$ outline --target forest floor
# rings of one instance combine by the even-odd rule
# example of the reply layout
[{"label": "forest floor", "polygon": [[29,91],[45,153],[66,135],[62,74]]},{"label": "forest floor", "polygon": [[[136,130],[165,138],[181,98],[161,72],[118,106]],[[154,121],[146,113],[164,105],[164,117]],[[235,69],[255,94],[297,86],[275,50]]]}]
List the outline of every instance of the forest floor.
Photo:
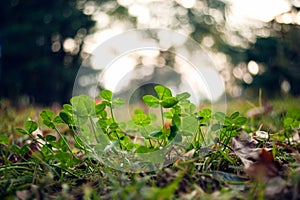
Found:
[{"label": "forest floor", "polygon": [[[227,113],[219,114],[209,113],[210,109],[201,108],[203,112],[198,111],[195,138],[190,145],[174,160],[151,171],[136,169],[136,172],[117,169],[106,163],[101,161],[90,154],[94,147],[90,146],[77,135],[76,128],[72,120],[76,117],[67,112],[71,106],[45,108],[30,106],[23,108],[13,108],[7,100],[0,100],[0,199],[155,199],[300,199],[300,107],[300,98],[286,98],[267,101],[262,100],[248,101],[241,99],[227,102]],[[106,126],[115,133],[116,137],[110,132],[107,133],[112,141],[104,150],[112,151],[118,149],[143,153],[150,153],[168,143],[171,137],[165,138],[164,134],[172,134],[172,123],[147,138],[143,133],[145,144],[141,146],[128,141],[133,137],[122,133],[117,134],[121,125],[114,122],[107,117],[101,106],[96,106],[97,117],[104,122],[99,124],[100,128]],[[147,115],[137,112],[134,122],[138,127],[147,128]],[[173,111],[165,115],[170,117],[174,122],[177,108],[172,105]],[[213,143],[207,144],[205,139],[210,133],[214,134]],[[107,106],[120,103],[116,100]],[[104,99],[110,102],[110,98],[104,95]],[[225,117],[223,121],[219,116]],[[110,163],[114,161],[107,159]]]}]

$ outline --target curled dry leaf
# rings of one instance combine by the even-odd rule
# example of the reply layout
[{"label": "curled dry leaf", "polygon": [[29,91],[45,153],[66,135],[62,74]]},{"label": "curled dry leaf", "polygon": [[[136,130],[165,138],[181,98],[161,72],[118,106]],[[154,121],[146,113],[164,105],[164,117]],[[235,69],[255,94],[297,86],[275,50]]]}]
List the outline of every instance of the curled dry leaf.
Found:
[{"label": "curled dry leaf", "polygon": [[259,130],[255,132],[255,136],[260,139],[268,139],[269,137],[269,136],[268,132]]},{"label": "curled dry leaf", "polygon": [[253,162],[254,161],[259,159],[259,155],[261,151],[261,149],[255,148],[257,143],[258,143],[256,140],[252,139],[252,137],[246,133],[247,132],[242,131],[241,135],[234,138],[232,138],[232,148],[237,156],[240,158],[243,163],[245,167],[245,168],[249,168],[250,166]]},{"label": "curled dry leaf", "polygon": [[260,151],[258,155],[258,159],[256,160],[247,167],[247,169],[245,166],[245,172],[251,177],[256,179],[260,181],[266,182],[272,178],[279,176],[279,171],[277,166],[274,160],[272,153],[267,151],[265,148],[261,148]]},{"label": "curled dry leaf", "polygon": [[29,190],[18,190],[20,191],[16,191],[16,195],[18,199],[23,200],[30,199],[31,193],[31,191]]},{"label": "curled dry leaf", "polygon": [[192,159],[196,151],[195,149],[192,149],[190,150],[184,154],[179,157],[179,159],[178,159],[174,162],[174,166],[178,166],[181,162],[184,162]]},{"label": "curled dry leaf", "polygon": [[246,132],[241,132],[243,133],[239,136],[232,139],[232,148],[237,156],[240,158],[244,165],[244,169],[247,174],[251,177],[257,179],[261,181],[266,181],[271,178],[277,176],[278,176],[278,168],[276,163],[271,152],[268,152],[269,149],[263,148],[256,148],[257,141],[256,141],[249,136]]},{"label": "curled dry leaf", "polygon": [[292,129],[293,132],[291,137],[290,138],[289,140],[288,139],[286,139],[288,142],[290,140],[291,143],[294,144],[299,144],[300,142],[300,129],[294,129],[296,128]]},{"label": "curled dry leaf", "polygon": [[269,149],[263,148],[255,148],[257,142],[249,136],[246,132],[242,132],[240,136],[232,138],[232,148],[236,155],[240,158],[244,165],[244,171],[252,178],[260,182],[266,183],[265,196],[271,197],[283,191],[286,187],[286,183],[279,175],[279,168],[278,164],[274,160],[272,152],[269,152]]},{"label": "curled dry leaf", "polygon": [[258,139],[263,139],[264,140],[269,139],[269,133],[265,131],[263,131],[261,130],[262,126],[262,124],[256,132],[254,132],[254,135],[257,140]]},{"label": "curled dry leaf", "polygon": [[254,118],[258,118],[260,116],[266,115],[270,113],[273,109],[272,105],[268,102],[264,102],[262,106],[256,107],[248,110],[246,114],[246,117]]}]

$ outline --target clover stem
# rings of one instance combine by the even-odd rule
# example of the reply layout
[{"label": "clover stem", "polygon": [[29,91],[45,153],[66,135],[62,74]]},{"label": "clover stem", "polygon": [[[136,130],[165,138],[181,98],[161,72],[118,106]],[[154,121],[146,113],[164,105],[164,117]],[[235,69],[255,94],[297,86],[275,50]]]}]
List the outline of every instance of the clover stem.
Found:
[{"label": "clover stem", "polygon": [[62,139],[70,152],[74,158],[75,157],[76,157],[72,151],[70,145],[69,147],[69,143],[67,142],[65,138],[55,126],[54,129],[59,135]]},{"label": "clover stem", "polygon": [[228,144],[231,138],[232,131],[227,132],[229,133],[225,139],[224,142],[225,146],[224,146],[223,150],[224,152],[227,147],[227,143]]},{"label": "clover stem", "polygon": [[112,102],[111,105],[108,107],[110,107],[110,111],[113,122],[115,122],[115,120],[112,107]]},{"label": "clover stem", "polygon": [[118,135],[117,131],[114,131],[114,134],[115,132],[117,139],[118,137],[120,149],[123,150],[122,146],[119,135]]},{"label": "clover stem", "polygon": [[206,144],[203,133],[201,129],[201,126],[199,126],[197,135],[198,137],[198,141],[199,143],[200,139],[202,139],[205,146]]},{"label": "clover stem", "polygon": [[[165,123],[164,120],[163,109],[162,105],[160,105],[160,109],[162,122],[162,131],[164,128]],[[164,139],[164,143],[166,144],[167,143],[167,139],[165,137]]]},{"label": "clover stem", "polygon": [[160,104],[160,109],[162,122],[162,128],[164,128],[164,119],[163,112],[163,108]]},{"label": "clover stem", "polygon": [[[145,127],[143,125],[141,129],[144,133],[145,134],[147,134],[147,131]],[[148,139],[151,147],[153,147],[152,142],[151,144],[151,139],[150,138]],[[145,142],[146,147],[147,145],[147,143]]]},{"label": "clover stem", "polygon": [[153,148],[153,146],[151,140],[152,139],[149,139],[150,147]]},{"label": "clover stem", "polygon": [[96,134],[96,130],[95,125],[91,117],[89,117],[90,122],[93,130],[94,136],[98,144],[99,142],[100,144],[100,142]]}]

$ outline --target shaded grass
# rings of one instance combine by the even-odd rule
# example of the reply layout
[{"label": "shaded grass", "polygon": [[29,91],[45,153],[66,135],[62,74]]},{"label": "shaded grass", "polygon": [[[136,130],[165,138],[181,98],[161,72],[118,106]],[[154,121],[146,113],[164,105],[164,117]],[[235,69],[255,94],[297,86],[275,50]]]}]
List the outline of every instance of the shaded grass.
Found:
[{"label": "shaded grass", "polygon": [[[217,144],[204,155],[198,150],[190,157],[177,161],[158,171],[145,173],[125,173],[109,168],[93,159],[87,157],[81,152],[78,163],[68,168],[63,168],[56,163],[48,164],[39,159],[38,151],[34,151],[29,154],[17,155],[12,148],[13,145],[22,146],[29,140],[16,131],[16,127],[23,127],[24,122],[28,119],[39,121],[38,116],[42,109],[29,106],[24,110],[12,108],[7,101],[2,100],[0,108],[0,135],[8,135],[9,141],[0,143],[1,158],[0,165],[0,196],[4,199],[9,199],[17,197],[21,199],[111,199],[228,199],[255,199],[264,198],[264,190],[265,186],[248,177],[242,168],[242,161],[228,148],[220,152],[221,144]],[[289,173],[285,175],[282,169],[282,176],[287,182],[286,191],[280,195],[276,196],[276,199],[299,198],[298,194],[300,182],[300,172],[299,143],[290,144],[276,136],[284,131],[283,119],[287,116],[293,116],[295,111],[300,109],[299,98],[288,98],[286,99],[277,99],[270,102],[273,110],[255,117],[250,117],[247,125],[243,128],[249,132],[254,132],[259,129],[268,131],[273,137],[269,141],[261,140],[257,146],[272,147],[275,157]],[[227,101],[227,113],[232,113],[238,110],[242,115],[246,115],[247,111],[259,105],[258,101],[253,103],[243,100]],[[66,128],[62,127],[63,132],[68,138],[70,133]],[[29,148],[35,149],[34,145]]]}]

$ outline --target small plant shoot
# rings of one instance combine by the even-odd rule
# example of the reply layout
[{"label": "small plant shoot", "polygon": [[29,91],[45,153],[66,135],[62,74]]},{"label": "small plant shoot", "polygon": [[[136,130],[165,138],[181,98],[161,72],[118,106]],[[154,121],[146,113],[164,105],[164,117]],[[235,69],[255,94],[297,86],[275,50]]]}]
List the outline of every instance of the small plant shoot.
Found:
[{"label": "small plant shoot", "polygon": [[[154,86],[154,95],[146,95],[141,99],[149,109],[144,110],[137,108],[131,111],[131,119],[124,121],[118,120],[116,109],[122,109],[126,102],[120,98],[116,98],[110,90],[102,90],[96,101],[85,95],[75,96],[56,113],[48,109],[41,111],[38,120],[29,119],[23,124],[23,128],[16,128],[18,136],[24,140],[21,146],[18,139],[12,140],[10,135],[0,135],[0,147],[2,159],[0,169],[3,178],[0,191],[10,193],[15,191],[14,184],[18,186],[17,192],[25,188],[32,190],[36,187],[45,192],[41,187],[51,188],[52,193],[59,190],[54,184],[65,183],[60,188],[60,194],[69,194],[68,187],[76,188],[78,183],[83,182],[81,186],[83,191],[87,192],[87,188],[98,195],[100,188],[106,190],[100,194],[107,195],[108,199],[116,197],[114,192],[106,188],[112,188],[127,197],[128,191],[137,190],[150,190],[143,197],[159,198],[163,195],[173,195],[178,196],[177,191],[191,191],[198,184],[204,188],[209,198],[214,198],[214,194],[209,194],[212,187],[233,191],[229,199],[243,199],[253,195],[253,190],[256,198],[263,196],[273,199],[274,195],[283,194],[285,190],[292,191],[296,194],[297,189],[289,186],[298,184],[297,150],[299,146],[300,111],[296,109],[289,111],[274,122],[273,116],[269,117],[268,123],[275,123],[280,128],[276,131],[266,131],[261,123],[260,118],[246,118],[238,110],[228,114],[221,112],[214,112],[209,108],[205,107],[201,108],[191,102],[189,93],[173,94],[170,89],[162,85]],[[290,167],[291,178],[282,175],[284,163],[293,163]],[[29,193],[22,193],[18,192],[20,198],[25,194],[30,198]],[[96,190],[89,188],[88,183],[95,186]],[[163,187],[157,187],[166,182],[169,186]],[[40,186],[29,186],[37,182]],[[277,185],[275,191],[271,182]],[[193,187],[185,183],[193,183]],[[241,196],[236,196],[236,190]]]}]

